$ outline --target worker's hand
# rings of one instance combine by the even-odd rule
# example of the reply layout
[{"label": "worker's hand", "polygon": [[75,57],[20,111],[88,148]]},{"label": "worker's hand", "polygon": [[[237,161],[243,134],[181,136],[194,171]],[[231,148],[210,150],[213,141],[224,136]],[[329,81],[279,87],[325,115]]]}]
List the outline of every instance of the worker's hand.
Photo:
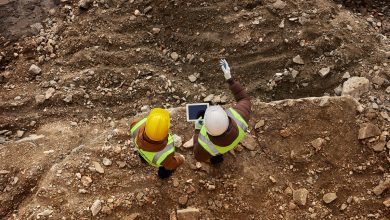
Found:
[{"label": "worker's hand", "polygon": [[201,116],[200,118],[196,120],[195,125],[195,130],[200,130],[203,125],[203,122],[204,120]]},{"label": "worker's hand", "polygon": [[224,72],[224,76],[226,80],[231,79],[230,67],[229,66],[226,60],[225,59],[221,59],[220,62],[221,67],[223,72]]},{"label": "worker's hand", "polygon": [[175,158],[180,166],[182,164],[185,162],[185,157],[181,154],[176,152],[174,158],[175,156]]}]

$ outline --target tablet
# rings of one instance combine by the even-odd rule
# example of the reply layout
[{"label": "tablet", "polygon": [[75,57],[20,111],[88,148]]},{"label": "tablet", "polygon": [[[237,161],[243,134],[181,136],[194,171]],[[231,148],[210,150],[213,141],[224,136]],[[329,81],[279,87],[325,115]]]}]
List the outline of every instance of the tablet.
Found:
[{"label": "tablet", "polygon": [[206,110],[209,106],[209,103],[194,103],[190,104],[187,104],[186,107],[186,111],[187,121],[192,122],[192,121],[196,121],[199,117],[204,117],[204,114]]}]

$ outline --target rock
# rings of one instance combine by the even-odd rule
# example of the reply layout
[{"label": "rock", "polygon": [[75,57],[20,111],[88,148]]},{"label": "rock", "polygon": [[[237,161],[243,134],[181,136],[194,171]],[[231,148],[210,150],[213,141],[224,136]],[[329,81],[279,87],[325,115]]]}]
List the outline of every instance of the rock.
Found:
[{"label": "rock", "polygon": [[342,95],[349,95],[355,98],[359,99],[361,95],[369,91],[369,81],[367,78],[363,77],[352,77],[343,83]]},{"label": "rock", "polygon": [[89,187],[92,182],[92,179],[88,176],[82,176],[81,178],[81,182],[83,186],[88,187]]},{"label": "rock", "polygon": [[44,135],[40,135],[33,134],[29,135],[29,136],[16,141],[14,142],[17,143],[26,142],[30,141],[34,141],[45,137]]},{"label": "rock", "polygon": [[173,137],[175,145],[175,147],[177,147],[178,148],[182,146],[182,138],[179,136],[175,134],[174,133]]},{"label": "rock", "polygon": [[141,14],[141,13],[137,8],[134,12],[135,17],[136,16],[140,16]]},{"label": "rock", "polygon": [[256,141],[251,135],[248,134],[246,135],[245,136],[241,142],[242,145],[246,148],[251,151],[255,150],[257,146],[258,145]]},{"label": "rock", "polygon": [[387,198],[383,203],[386,207],[390,207],[390,198]]},{"label": "rock", "polygon": [[347,208],[347,204],[343,203],[340,208],[341,211],[345,210]]},{"label": "rock", "polygon": [[62,100],[68,103],[72,102],[73,97],[72,94],[70,94],[66,95],[66,97]]},{"label": "rock", "polygon": [[149,105],[145,105],[141,107],[141,111],[144,112],[149,112],[150,110],[150,106]]},{"label": "rock", "polygon": [[194,142],[193,137],[182,145],[184,146],[182,147],[187,148],[192,148],[194,144]]},{"label": "rock", "polygon": [[218,96],[214,96],[213,101],[212,99],[212,103],[220,103],[221,101],[221,97],[219,94]]},{"label": "rock", "polygon": [[91,211],[93,216],[96,216],[100,211],[102,207],[102,204],[100,200],[99,199],[95,200],[95,201],[90,208]]},{"label": "rock", "polygon": [[10,171],[4,170],[0,170],[0,175],[4,175],[10,173]]},{"label": "rock", "polygon": [[198,78],[193,75],[189,75],[191,76],[188,76],[188,78],[190,81],[191,82],[195,82],[197,79]]},{"label": "rock", "polygon": [[30,26],[30,27],[34,35],[35,35],[39,34],[42,29],[43,29],[43,25],[40,23],[35,23],[31,25]]},{"label": "rock", "polygon": [[321,150],[322,146],[325,142],[325,139],[321,138],[318,138],[310,142],[311,144],[316,150],[317,151]]},{"label": "rock", "polygon": [[309,192],[305,188],[301,188],[297,190],[294,190],[293,193],[293,201],[299,205],[305,206],[306,205],[307,197]]},{"label": "rock", "polygon": [[94,165],[95,169],[98,173],[103,174],[104,173],[104,169],[103,168],[100,164],[101,163],[93,161],[92,164]]},{"label": "rock", "polygon": [[6,141],[6,139],[4,137],[0,136],[0,144],[4,144]]},{"label": "rock", "polygon": [[182,195],[184,196],[180,196],[178,200],[180,205],[183,206],[185,206],[187,204],[188,200],[188,196],[186,195]]},{"label": "rock", "polygon": [[375,125],[371,123],[366,123],[362,125],[362,126],[359,130],[358,138],[359,140],[366,139],[372,137],[379,136],[381,133],[380,129]]},{"label": "rock", "polygon": [[177,220],[176,211],[175,210],[170,213],[170,217],[169,220]]},{"label": "rock", "polygon": [[146,14],[152,10],[154,8],[151,6],[147,6],[144,10],[144,14]]},{"label": "rock", "polygon": [[[282,30],[285,26],[285,21],[283,18],[279,25],[279,28],[282,28]],[[295,77],[294,76],[294,78],[295,78]]]},{"label": "rock", "polygon": [[351,77],[349,72],[346,72],[344,73],[342,78],[345,79],[349,79]]},{"label": "rock", "polygon": [[39,75],[41,72],[42,71],[41,68],[40,68],[34,64],[32,64],[29,69],[29,72],[30,74]]},{"label": "rock", "polygon": [[204,98],[204,102],[209,102],[213,100],[214,96],[214,94],[212,94],[208,95],[208,96]]},{"label": "rock", "polygon": [[287,4],[284,2],[280,0],[278,0],[272,4],[272,6],[274,9],[281,10],[285,8]]},{"label": "rock", "polygon": [[304,60],[300,57],[302,56],[298,55],[293,58],[293,62],[297,64],[304,65]]},{"label": "rock", "polygon": [[103,158],[103,162],[102,160],[103,164],[103,165],[107,166],[111,166],[112,165],[112,161],[111,160],[107,158]]},{"label": "rock", "polygon": [[45,98],[46,100],[52,97],[55,91],[55,89],[51,87],[45,92]]},{"label": "rock", "polygon": [[85,10],[87,10],[92,6],[93,0],[80,0],[78,4],[79,8]]},{"label": "rock", "polygon": [[376,152],[380,152],[384,150],[386,145],[386,142],[384,141],[380,141],[377,143],[373,146],[372,145],[372,149]]},{"label": "rock", "polygon": [[134,220],[139,219],[137,218],[141,215],[138,213],[133,213],[129,215],[128,215],[123,218],[123,220]]},{"label": "rock", "polygon": [[176,52],[172,52],[170,55],[171,58],[175,61],[177,61],[179,57],[179,56]]},{"label": "rock", "polygon": [[200,215],[200,213],[199,209],[191,207],[188,208],[179,210],[177,210],[177,219],[180,220],[198,220]]},{"label": "rock", "polygon": [[380,183],[372,190],[374,193],[374,194],[379,196],[380,195],[386,190],[389,188],[390,188],[390,178],[389,178],[384,181],[380,181]]},{"label": "rock", "polygon": [[328,193],[323,196],[323,201],[328,204],[332,202],[337,199],[337,197],[336,193]]},{"label": "rock", "polygon": [[265,125],[265,121],[263,120],[258,121],[255,125],[255,129],[259,129],[259,128],[264,126]]},{"label": "rock", "polygon": [[277,181],[273,176],[269,176],[270,181],[273,183],[277,183]]},{"label": "rock", "polygon": [[292,135],[290,130],[286,128],[287,129],[284,129],[280,130],[280,135],[285,138],[286,138]]},{"label": "rock", "polygon": [[160,28],[152,28],[152,33],[157,34],[159,34],[161,30]]},{"label": "rock", "polygon": [[38,219],[42,216],[48,216],[52,214],[53,212],[53,210],[49,209],[47,209],[37,214],[37,219]]},{"label": "rock", "polygon": [[390,86],[388,86],[385,91],[386,91],[386,93],[390,94]]},{"label": "rock", "polygon": [[16,136],[19,138],[20,138],[24,135],[25,131],[19,130],[16,132]]},{"label": "rock", "polygon": [[325,67],[327,68],[322,68],[319,72],[319,73],[321,77],[324,77],[330,73],[330,67]]},{"label": "rock", "polygon": [[42,104],[46,99],[45,100],[45,95],[36,95],[35,98],[36,103],[38,104]]},{"label": "rock", "polygon": [[386,79],[378,76],[376,76],[372,78],[372,82],[380,87],[381,86],[386,82]]}]

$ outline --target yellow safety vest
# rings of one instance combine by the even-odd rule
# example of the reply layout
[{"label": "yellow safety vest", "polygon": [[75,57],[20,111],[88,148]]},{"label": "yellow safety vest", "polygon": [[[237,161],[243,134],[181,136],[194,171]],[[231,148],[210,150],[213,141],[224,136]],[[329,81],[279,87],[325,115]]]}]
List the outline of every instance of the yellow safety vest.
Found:
[{"label": "yellow safety vest", "polygon": [[146,123],[146,118],[144,118],[144,119],[135,124],[131,130],[130,131],[135,146],[137,150],[144,159],[151,165],[156,167],[160,167],[162,162],[166,159],[167,156],[174,152],[175,152],[174,141],[174,140],[171,134],[168,135],[168,141],[167,146],[160,151],[158,152],[149,152],[142,149],[137,145],[137,141],[138,131],[141,126]]},{"label": "yellow safety vest", "polygon": [[198,142],[210,155],[215,156],[220,154],[224,154],[229,151],[235,148],[238,144],[244,137],[247,129],[248,129],[248,125],[247,123],[242,117],[239,113],[232,108],[230,108],[226,110],[225,111],[229,117],[233,119],[236,123],[238,127],[239,133],[236,139],[229,145],[224,147],[213,144],[209,138],[205,126],[203,125],[200,131],[198,138]]}]

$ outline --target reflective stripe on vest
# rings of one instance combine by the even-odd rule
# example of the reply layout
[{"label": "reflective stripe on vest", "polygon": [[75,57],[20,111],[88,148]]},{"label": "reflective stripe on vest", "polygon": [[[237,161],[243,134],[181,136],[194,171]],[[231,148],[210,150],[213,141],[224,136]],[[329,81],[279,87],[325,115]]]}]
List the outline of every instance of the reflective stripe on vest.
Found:
[{"label": "reflective stripe on vest", "polygon": [[215,156],[219,154],[223,154],[231,150],[238,145],[238,144],[243,138],[248,127],[248,125],[245,120],[241,117],[241,115],[231,108],[227,109],[229,110],[226,110],[227,115],[235,121],[238,127],[239,133],[236,139],[229,145],[224,147],[213,144],[209,138],[205,126],[202,126],[201,130],[198,137],[198,142],[210,155]]},{"label": "reflective stripe on vest", "polygon": [[131,130],[131,135],[133,139],[134,144],[137,150],[144,159],[151,165],[156,167],[160,167],[162,162],[166,159],[166,157],[175,151],[174,142],[174,140],[171,134],[168,135],[168,141],[167,146],[163,147],[165,148],[160,151],[156,152],[149,152],[142,149],[137,145],[137,135],[140,127],[146,122],[146,118],[136,123],[136,124]]}]

